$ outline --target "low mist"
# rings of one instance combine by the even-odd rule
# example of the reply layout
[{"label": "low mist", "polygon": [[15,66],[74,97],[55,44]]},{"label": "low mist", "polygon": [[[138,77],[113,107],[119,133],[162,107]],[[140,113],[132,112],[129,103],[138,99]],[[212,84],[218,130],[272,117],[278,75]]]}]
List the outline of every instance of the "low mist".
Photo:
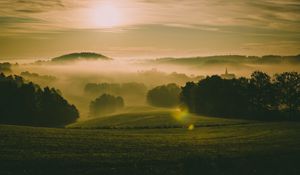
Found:
[{"label": "low mist", "polygon": [[[238,77],[242,76],[249,77],[253,71],[259,70],[267,73],[271,75],[282,72],[289,71],[300,72],[300,64],[283,63],[261,64],[245,62],[214,62],[210,63],[188,62],[184,62],[172,59],[167,59],[163,61],[156,59],[131,60],[114,59],[112,60],[82,60],[71,62],[57,62],[45,61],[20,63],[12,65],[12,70],[11,74],[15,74],[23,76],[25,80],[34,82],[38,84],[42,87],[50,86],[60,90],[63,96],[67,99],[79,109],[81,118],[85,118],[89,116],[89,105],[91,101],[96,99],[104,93],[108,93],[115,95],[122,96],[124,99],[125,106],[140,106],[147,105],[146,99],[146,95],[149,90],[157,86],[172,83],[182,86],[187,82],[192,81],[196,82],[208,75],[219,75],[224,74],[226,69],[230,73],[234,74]],[[125,90],[121,88],[117,91],[102,90],[91,93],[85,91],[87,84],[99,85],[104,84],[112,85],[121,87],[128,83],[137,84],[144,87],[145,90],[135,93]],[[10,63],[15,63],[19,60],[10,60]]]}]

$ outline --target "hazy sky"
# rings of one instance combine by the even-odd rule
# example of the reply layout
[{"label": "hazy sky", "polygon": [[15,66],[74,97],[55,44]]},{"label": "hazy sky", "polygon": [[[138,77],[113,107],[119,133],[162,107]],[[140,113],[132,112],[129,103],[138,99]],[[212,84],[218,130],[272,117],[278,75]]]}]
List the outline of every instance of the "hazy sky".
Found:
[{"label": "hazy sky", "polygon": [[86,51],[98,52],[113,57],[120,57],[135,58],[142,57],[185,56],[227,54],[241,54],[252,55],[275,54],[289,55],[300,53],[300,0],[188,0],[0,0],[0,58],[47,58],[71,52]]}]

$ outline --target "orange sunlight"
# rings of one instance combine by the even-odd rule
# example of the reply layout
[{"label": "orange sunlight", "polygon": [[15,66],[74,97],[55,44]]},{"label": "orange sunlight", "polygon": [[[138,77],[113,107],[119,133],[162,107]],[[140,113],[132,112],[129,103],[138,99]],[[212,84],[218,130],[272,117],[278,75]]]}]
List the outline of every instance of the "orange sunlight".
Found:
[{"label": "orange sunlight", "polygon": [[104,1],[106,2],[96,4],[96,5],[90,8],[90,14],[89,12],[90,19],[89,23],[90,22],[92,26],[103,28],[111,28],[119,26],[123,24],[124,22],[124,15],[121,8],[118,8],[114,2]]}]

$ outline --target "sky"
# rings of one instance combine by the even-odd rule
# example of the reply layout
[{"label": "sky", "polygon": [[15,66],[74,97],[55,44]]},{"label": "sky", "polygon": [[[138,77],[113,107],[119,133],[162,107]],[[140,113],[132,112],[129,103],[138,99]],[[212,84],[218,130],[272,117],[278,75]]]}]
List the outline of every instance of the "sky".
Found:
[{"label": "sky", "polygon": [[85,51],[96,52],[115,58],[143,58],[174,57],[239,54],[244,55],[265,55],[269,54],[288,55],[300,54],[300,0],[188,0],[79,0],[0,0],[0,59],[34,59],[49,58],[68,53]]}]

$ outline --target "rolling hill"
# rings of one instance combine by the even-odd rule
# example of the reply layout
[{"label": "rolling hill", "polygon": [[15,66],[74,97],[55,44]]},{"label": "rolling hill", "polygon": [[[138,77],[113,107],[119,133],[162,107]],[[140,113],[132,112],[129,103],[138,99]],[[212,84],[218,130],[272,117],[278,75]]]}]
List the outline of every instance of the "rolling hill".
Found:
[{"label": "rolling hill", "polygon": [[268,55],[263,56],[261,57],[255,56],[233,55],[222,55],[218,56],[195,57],[179,58],[160,58],[155,60],[155,62],[163,64],[177,64],[181,65],[206,66],[222,64],[230,64],[234,65],[247,64],[278,64],[282,63],[299,64],[300,62],[300,55],[290,56]]},{"label": "rolling hill", "polygon": [[69,128],[94,129],[107,129],[111,128],[118,129],[138,129],[161,128],[183,128],[213,126],[221,126],[230,125],[245,124],[254,123],[254,121],[250,121],[234,119],[227,119],[199,116],[187,113],[186,111],[173,110],[163,109],[155,109],[150,110],[146,108],[143,110],[139,110],[135,108],[133,110],[129,110],[122,113],[110,115],[103,117],[93,118],[83,121],[78,122],[67,126]]}]

